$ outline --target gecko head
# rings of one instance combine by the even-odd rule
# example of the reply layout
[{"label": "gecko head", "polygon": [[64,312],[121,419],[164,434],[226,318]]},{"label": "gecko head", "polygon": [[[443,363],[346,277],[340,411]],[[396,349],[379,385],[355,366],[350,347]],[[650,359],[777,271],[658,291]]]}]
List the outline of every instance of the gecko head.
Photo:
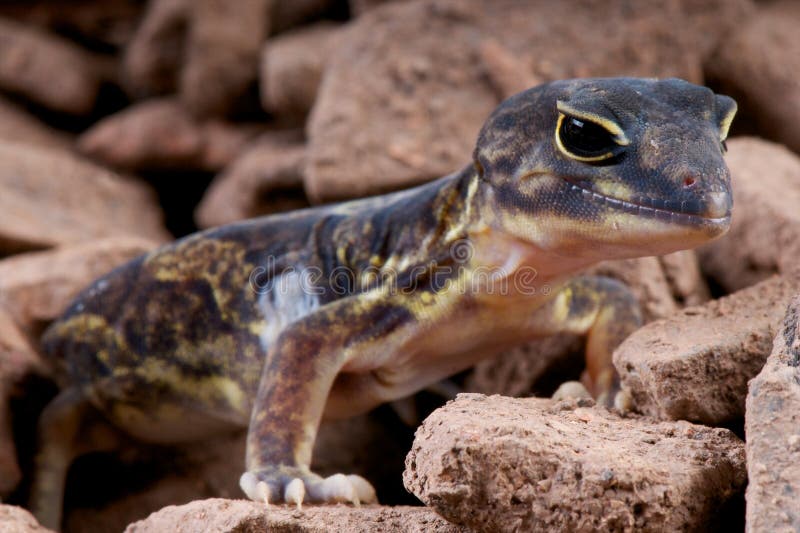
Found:
[{"label": "gecko head", "polygon": [[724,161],[725,140],[737,106],[733,99],[678,79],[601,78],[560,81],[536,87],[509,98],[494,111],[480,133],[474,157],[484,202],[495,227],[552,252],[593,260],[661,254],[691,248],[724,234],[730,224],[732,201],[729,171]]}]

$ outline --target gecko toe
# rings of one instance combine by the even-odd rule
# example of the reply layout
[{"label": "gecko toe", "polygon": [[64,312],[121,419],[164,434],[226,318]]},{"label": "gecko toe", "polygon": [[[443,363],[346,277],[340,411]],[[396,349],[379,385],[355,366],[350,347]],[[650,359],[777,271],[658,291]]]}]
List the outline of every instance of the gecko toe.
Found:
[{"label": "gecko toe", "polygon": [[306,491],[304,481],[300,478],[295,478],[286,485],[284,492],[284,501],[287,503],[292,503],[296,504],[297,508],[301,510]]},{"label": "gecko toe", "polygon": [[359,504],[358,496],[354,488],[348,479],[344,474],[335,474],[308,487],[310,497],[312,501],[333,503],[344,502],[351,502],[357,505]]},{"label": "gecko toe", "polygon": [[357,475],[336,474],[323,478],[305,468],[282,465],[244,473],[240,479],[240,486],[250,500],[274,503],[283,502],[301,507],[304,502],[323,503],[349,503],[358,506],[362,503],[373,503],[377,501],[375,490],[367,480]]},{"label": "gecko toe", "polygon": [[377,503],[377,497],[376,492],[371,483],[361,476],[355,475],[348,475],[347,477],[351,484],[354,488],[361,503],[368,504]]},{"label": "gecko toe", "polygon": [[578,381],[568,381],[561,384],[553,394],[551,399],[558,401],[568,399],[591,398],[591,395],[584,385]]}]

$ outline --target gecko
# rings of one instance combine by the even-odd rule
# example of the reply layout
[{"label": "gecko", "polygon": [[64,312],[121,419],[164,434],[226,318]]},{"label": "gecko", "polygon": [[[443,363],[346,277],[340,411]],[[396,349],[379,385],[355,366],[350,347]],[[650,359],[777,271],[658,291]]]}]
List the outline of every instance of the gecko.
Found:
[{"label": "gecko", "polygon": [[598,401],[613,407],[623,393],[611,358],[615,347],[642,323],[638,302],[620,281],[583,275],[579,271],[602,260],[657,255],[694,247],[723,235],[730,225],[732,206],[730,175],[724,161],[725,141],[737,107],[733,99],[679,79],[598,78],[555,81],[529,89],[504,100],[489,116],[478,135],[472,159],[461,171],[407,190],[238,222],[189,235],[121,266],[88,287],[44,333],[41,346],[56,370],[61,391],[40,415],[31,506],[44,526],[58,528],[67,469],[75,457],[93,450],[114,450],[123,436],[159,445],[193,441],[240,428],[248,429],[240,486],[248,498],[273,502],[374,502],[376,492],[364,477],[342,473],[323,478],[311,469],[312,449],[320,420],[350,417],[411,394],[525,341],[566,331],[587,336],[583,382]]}]

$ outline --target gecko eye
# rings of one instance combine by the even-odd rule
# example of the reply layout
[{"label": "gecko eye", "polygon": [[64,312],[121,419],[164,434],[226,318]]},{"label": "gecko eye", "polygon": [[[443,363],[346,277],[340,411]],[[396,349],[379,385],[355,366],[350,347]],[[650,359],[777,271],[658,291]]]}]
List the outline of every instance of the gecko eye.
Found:
[{"label": "gecko eye", "polygon": [[580,161],[591,162],[602,161],[614,157],[616,150],[619,146],[614,137],[607,129],[590,121],[561,114],[559,118],[556,139],[560,149],[568,156]]}]

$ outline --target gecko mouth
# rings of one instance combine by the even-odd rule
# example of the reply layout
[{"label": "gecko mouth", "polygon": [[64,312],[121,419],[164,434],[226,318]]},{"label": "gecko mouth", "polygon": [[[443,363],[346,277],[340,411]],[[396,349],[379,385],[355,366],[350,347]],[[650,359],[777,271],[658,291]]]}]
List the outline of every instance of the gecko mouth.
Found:
[{"label": "gecko mouth", "polygon": [[[669,223],[685,225],[709,225],[714,226],[727,225],[731,217],[729,208],[724,216],[718,217],[704,216],[695,212],[687,212],[656,205],[660,201],[649,198],[644,198],[634,202],[617,198],[600,193],[586,186],[562,177],[568,185],[571,191],[581,194],[584,199],[599,205],[604,205],[623,212],[634,215]],[[691,207],[700,208],[699,202]]]}]

